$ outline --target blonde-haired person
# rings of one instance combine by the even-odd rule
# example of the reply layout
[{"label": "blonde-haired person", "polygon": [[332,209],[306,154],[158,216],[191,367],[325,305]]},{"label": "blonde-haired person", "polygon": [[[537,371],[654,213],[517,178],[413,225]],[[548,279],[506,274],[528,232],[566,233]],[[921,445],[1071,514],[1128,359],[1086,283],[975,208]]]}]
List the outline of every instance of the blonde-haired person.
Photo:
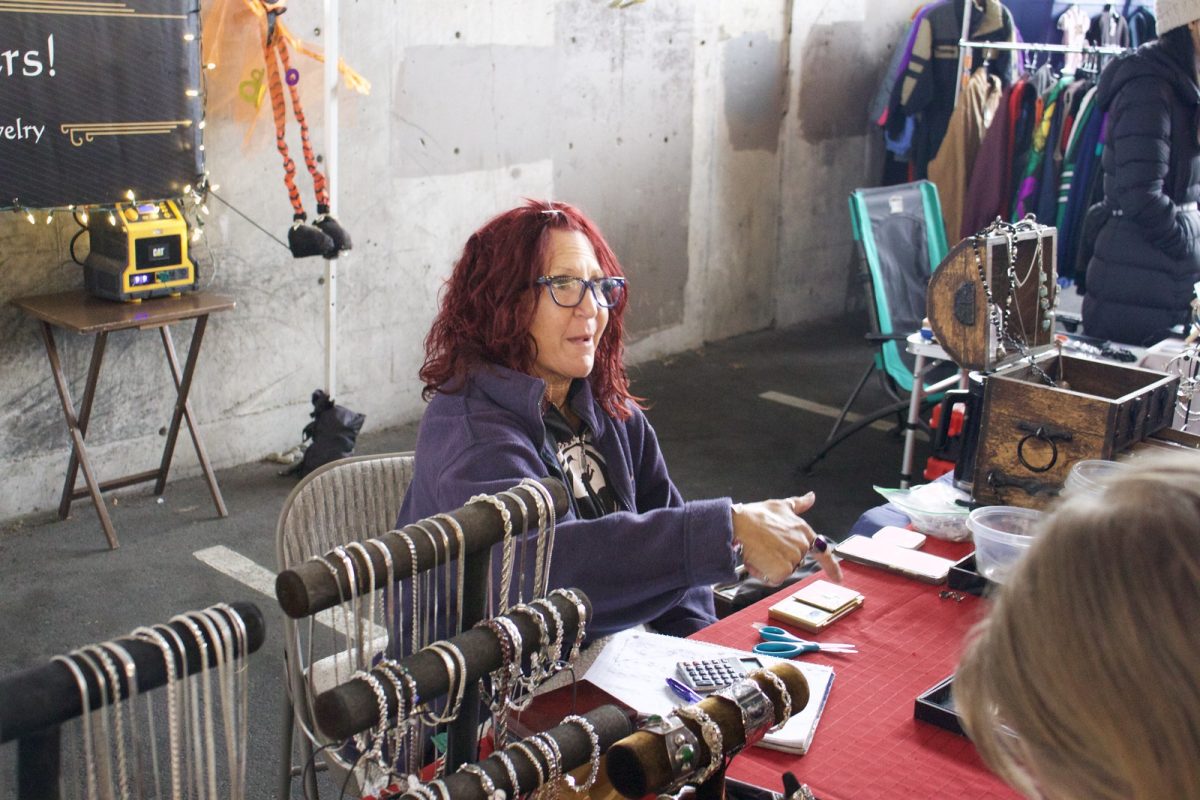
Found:
[{"label": "blonde-haired person", "polygon": [[1200,797],[1200,455],[1177,455],[1140,461],[1108,486],[1102,497],[1066,499],[1047,520],[1034,545],[998,594],[990,615],[974,630],[954,683],[956,704],[981,755],[993,770],[1027,797],[1051,800],[1182,800]]}]

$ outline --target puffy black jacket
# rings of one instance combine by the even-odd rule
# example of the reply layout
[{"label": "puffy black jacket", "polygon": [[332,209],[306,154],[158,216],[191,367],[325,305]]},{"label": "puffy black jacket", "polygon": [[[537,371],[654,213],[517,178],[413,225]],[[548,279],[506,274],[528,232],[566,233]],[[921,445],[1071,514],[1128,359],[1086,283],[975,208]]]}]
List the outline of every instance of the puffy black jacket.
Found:
[{"label": "puffy black jacket", "polygon": [[1195,206],[1200,197],[1200,93],[1191,54],[1163,39],[1146,45],[1112,62],[1101,76],[1098,92],[1099,107],[1108,113],[1103,164],[1105,203],[1112,212],[1100,228],[1086,276],[1087,291],[1083,305],[1083,323],[1086,334],[1135,345],[1146,345],[1164,338],[1171,327],[1187,320],[1193,283],[1200,279],[1200,215]]}]

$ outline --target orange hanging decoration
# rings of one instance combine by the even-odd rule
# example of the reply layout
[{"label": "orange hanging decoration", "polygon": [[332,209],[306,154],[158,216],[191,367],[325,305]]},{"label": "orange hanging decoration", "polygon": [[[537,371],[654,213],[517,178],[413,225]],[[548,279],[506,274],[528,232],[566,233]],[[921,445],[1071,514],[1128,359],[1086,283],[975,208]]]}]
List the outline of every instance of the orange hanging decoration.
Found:
[{"label": "orange hanging decoration", "polygon": [[288,233],[289,248],[296,258],[318,255],[332,259],[340,252],[352,248],[349,233],[330,215],[328,190],[325,177],[317,166],[299,93],[294,81],[288,80],[292,111],[300,129],[304,161],[313,182],[317,205],[317,216],[312,225],[307,224],[307,217],[295,180],[296,168],[286,141],[287,111],[281,74],[289,76],[293,73],[285,37],[277,35],[277,17],[286,11],[286,0],[259,0],[266,14],[267,24],[263,42],[263,51],[276,134],[276,145],[283,159],[284,181],[293,210],[293,223]]}]

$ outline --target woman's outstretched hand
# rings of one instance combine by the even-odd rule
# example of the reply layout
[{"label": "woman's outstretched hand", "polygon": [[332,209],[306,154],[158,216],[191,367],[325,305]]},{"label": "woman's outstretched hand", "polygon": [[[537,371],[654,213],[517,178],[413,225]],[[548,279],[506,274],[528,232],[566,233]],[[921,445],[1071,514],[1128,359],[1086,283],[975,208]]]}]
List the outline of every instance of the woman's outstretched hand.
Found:
[{"label": "woman's outstretched hand", "polygon": [[842,578],[841,569],[829,550],[819,545],[814,548],[817,535],[801,516],[813,506],[816,497],[810,492],[804,496],[732,505],[733,540],[742,545],[743,560],[751,576],[771,585],[778,585],[788,578],[802,562],[811,549],[814,558],[832,580],[840,582]]}]

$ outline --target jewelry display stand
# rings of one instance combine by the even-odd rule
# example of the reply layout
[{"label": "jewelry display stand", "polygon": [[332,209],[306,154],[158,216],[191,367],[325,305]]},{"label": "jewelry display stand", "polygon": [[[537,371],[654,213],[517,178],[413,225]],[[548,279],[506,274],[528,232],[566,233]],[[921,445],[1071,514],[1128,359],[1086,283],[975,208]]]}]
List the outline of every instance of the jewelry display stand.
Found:
[{"label": "jewelry display stand", "polygon": [[[362,543],[358,556],[371,559],[369,569],[350,570],[345,563],[316,557],[277,575],[276,596],[283,611],[295,620],[304,619],[353,599],[364,597],[389,585],[461,558],[463,563],[461,625],[464,633],[449,641],[467,648],[458,651],[466,661],[468,679],[456,704],[461,711],[448,726],[446,773],[477,758],[480,701],[478,677],[501,663],[500,645],[492,632],[471,629],[485,618],[489,567],[493,545],[525,533],[535,517],[511,492],[500,492],[483,502],[472,502],[443,516],[461,531],[461,543],[448,536],[444,549],[436,546],[417,523]],[[323,732],[339,740],[380,723],[379,699],[368,680],[351,680],[318,696],[318,724]],[[403,663],[411,669],[421,703],[447,693],[449,670],[436,653],[415,653]],[[562,614],[562,641],[571,642],[582,619],[572,602],[555,596],[548,601]],[[556,478],[539,479],[553,505],[555,519],[569,508],[566,488]],[[511,619],[522,633],[522,642],[534,642],[538,633],[531,621],[515,614]],[[384,688],[389,716],[399,708],[394,691]],[[376,681],[377,685],[390,686],[388,681]]]},{"label": "jewelry display stand", "polygon": [[[660,793],[695,778],[695,765],[718,765],[759,739],[770,725],[752,730],[747,742],[747,709],[741,701],[729,702],[729,698],[714,695],[691,707],[701,712],[680,713],[681,721],[689,732],[659,732],[649,729],[642,729],[614,744],[607,752],[607,772],[613,787],[624,796],[634,798]],[[803,674],[793,664],[783,662],[748,676],[771,702],[770,719],[775,726],[784,724],[791,712],[799,712],[808,704],[809,686]],[[723,766],[701,775],[696,797],[719,797],[723,796],[724,770]],[[691,773],[681,771],[677,761],[684,761],[693,768]],[[720,753],[713,754],[711,745],[719,743]],[[683,746],[692,748],[691,756],[679,746],[683,738]],[[787,698],[782,695],[781,688],[787,691]]]},{"label": "jewelry display stand", "polygon": [[[604,705],[582,715],[595,733],[596,741],[592,743],[580,724],[565,722],[538,735],[553,741],[561,754],[561,767],[563,772],[569,772],[593,761],[597,751],[601,753],[610,750],[614,743],[628,736],[632,728],[632,722],[624,712],[612,705]],[[546,783],[541,774],[541,767],[530,761],[525,749],[528,739],[505,748],[503,756],[494,754],[479,762],[477,766],[491,782],[495,790],[503,791],[508,798],[517,798],[533,791]],[[447,776],[441,781],[452,800],[495,800],[496,792],[486,792],[477,775],[462,771]],[[409,791],[399,796],[407,800],[430,800],[427,794]],[[518,785],[512,785],[515,776]]]},{"label": "jewelry display stand", "polygon": [[[322,732],[334,739],[342,740],[366,730],[379,727],[381,722],[377,697],[366,679],[353,679],[317,696],[315,701],[316,721]],[[472,628],[446,641],[463,655],[466,668],[465,679],[470,686],[476,684],[484,675],[498,670],[506,661],[501,644],[494,631],[484,628]],[[415,689],[417,697],[422,701],[447,695],[452,684],[462,680],[463,676],[450,676],[443,660],[429,650],[423,650],[397,662],[412,679],[409,690]],[[559,613],[563,624],[563,631],[549,630],[551,636],[569,646],[574,640],[581,624],[585,627],[590,616],[590,604],[581,592],[574,590],[584,604],[585,615],[581,621],[575,604],[561,595],[547,598]],[[503,615],[520,630],[522,645],[521,661],[526,665],[539,649],[537,628],[529,615],[515,613]],[[383,668],[377,667],[370,671],[377,676],[384,690],[390,721],[395,721],[397,709],[414,706],[412,696],[397,698],[394,687]]]},{"label": "jewelry display stand", "polygon": [[[89,712],[101,711],[128,697],[128,687],[123,680],[107,687],[102,685],[92,668],[74,656],[59,656],[53,661],[0,678],[0,745],[15,739],[18,743],[18,797],[57,800],[60,796],[61,748],[61,726],[81,716],[84,711],[78,676],[86,681]],[[163,649],[143,638],[125,637],[109,642],[113,654],[127,655],[131,663],[122,663],[124,675],[136,677],[136,694],[141,695],[166,685],[170,679]],[[186,656],[186,664],[175,658],[174,669],[178,679],[220,666],[220,642],[210,641],[203,625],[190,627],[184,622],[173,620],[159,629],[172,628]],[[230,625],[238,625],[231,615],[237,615],[245,635],[233,637],[233,658],[242,659],[260,648],[266,634],[261,611],[251,603],[239,602],[218,607]],[[78,674],[65,664],[64,660],[73,662],[78,668]]]}]

